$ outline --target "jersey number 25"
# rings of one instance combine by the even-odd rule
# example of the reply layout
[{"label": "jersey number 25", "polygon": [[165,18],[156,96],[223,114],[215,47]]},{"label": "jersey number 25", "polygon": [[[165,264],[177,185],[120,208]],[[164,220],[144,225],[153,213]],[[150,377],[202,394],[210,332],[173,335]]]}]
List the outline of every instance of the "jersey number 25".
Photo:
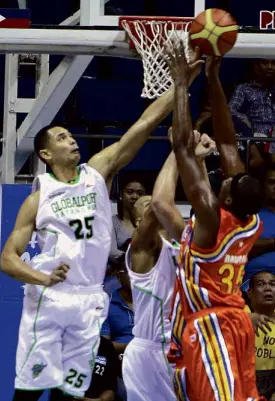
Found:
[{"label": "jersey number 25", "polygon": [[86,239],[92,238],[93,234],[93,228],[92,224],[94,219],[94,215],[89,217],[85,217],[84,220],[84,225],[82,220],[78,219],[72,220],[69,223],[70,227],[72,227],[74,231],[75,237],[77,240]]}]

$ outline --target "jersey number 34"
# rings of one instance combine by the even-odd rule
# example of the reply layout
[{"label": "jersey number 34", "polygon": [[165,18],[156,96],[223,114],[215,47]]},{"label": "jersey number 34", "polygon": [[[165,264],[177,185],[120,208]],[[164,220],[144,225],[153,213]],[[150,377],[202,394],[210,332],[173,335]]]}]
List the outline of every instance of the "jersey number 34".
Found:
[{"label": "jersey number 34", "polygon": [[93,225],[94,216],[89,216],[91,217],[85,217],[84,219],[84,223],[83,221],[79,219],[71,220],[69,223],[70,227],[72,227],[74,231],[75,237],[78,240],[84,239],[88,239],[93,237]]}]

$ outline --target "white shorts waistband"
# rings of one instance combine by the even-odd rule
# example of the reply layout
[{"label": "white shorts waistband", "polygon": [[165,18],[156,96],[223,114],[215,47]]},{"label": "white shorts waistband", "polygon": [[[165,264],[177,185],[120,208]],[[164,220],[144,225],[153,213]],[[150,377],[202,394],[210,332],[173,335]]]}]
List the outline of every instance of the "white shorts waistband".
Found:
[{"label": "white shorts waistband", "polygon": [[166,349],[168,345],[167,343],[160,342],[142,338],[134,337],[132,341],[131,342],[132,345],[135,345],[143,347],[152,349],[152,348],[160,350]]}]

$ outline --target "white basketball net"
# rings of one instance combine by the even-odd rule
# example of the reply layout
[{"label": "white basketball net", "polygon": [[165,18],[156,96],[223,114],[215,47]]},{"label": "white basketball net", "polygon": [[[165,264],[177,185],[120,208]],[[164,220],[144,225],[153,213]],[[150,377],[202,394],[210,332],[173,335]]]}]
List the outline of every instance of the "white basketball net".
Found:
[{"label": "white basketball net", "polygon": [[187,60],[189,60],[189,48],[187,44],[188,37],[186,33],[188,29],[189,23],[182,21],[173,22],[175,21],[140,20],[132,21],[122,20],[121,23],[123,27],[135,45],[138,52],[142,57],[144,72],[144,86],[141,97],[152,99],[160,97],[164,93],[172,86],[172,80],[168,66],[164,58],[164,52],[166,45],[168,47],[177,45],[183,40]]}]

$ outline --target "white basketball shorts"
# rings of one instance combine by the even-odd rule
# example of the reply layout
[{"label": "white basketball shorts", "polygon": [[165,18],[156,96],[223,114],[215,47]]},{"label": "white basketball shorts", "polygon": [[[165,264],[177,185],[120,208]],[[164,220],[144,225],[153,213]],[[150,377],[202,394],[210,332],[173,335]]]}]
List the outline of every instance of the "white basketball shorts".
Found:
[{"label": "white basketball shorts", "polygon": [[173,377],[174,371],[172,365],[169,365],[166,355],[166,351],[163,347],[163,344],[138,338],[134,338],[127,347],[124,354],[122,367],[123,377],[127,392],[127,401],[146,401],[150,400],[165,401],[176,401],[173,385]]},{"label": "white basketball shorts", "polygon": [[15,388],[29,390],[48,389],[58,387],[65,392],[75,397],[83,397],[90,384],[94,363],[100,340],[100,332],[102,324],[108,313],[109,299],[107,294],[103,291],[101,286],[76,288],[65,286],[61,289],[44,288],[39,296],[30,293],[30,290],[24,297],[23,311],[20,326],[16,362],[16,371]]}]

